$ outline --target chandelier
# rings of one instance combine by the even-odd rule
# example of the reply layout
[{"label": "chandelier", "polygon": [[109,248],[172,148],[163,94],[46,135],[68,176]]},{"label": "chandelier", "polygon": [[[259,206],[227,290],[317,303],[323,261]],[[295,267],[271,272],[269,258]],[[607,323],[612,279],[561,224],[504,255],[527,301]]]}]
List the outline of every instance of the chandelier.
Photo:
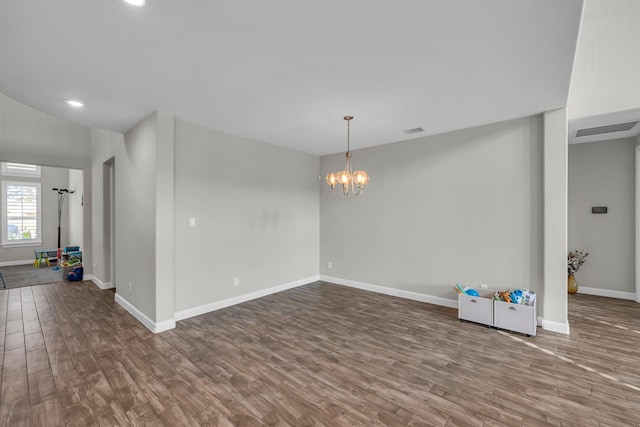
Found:
[{"label": "chandelier", "polygon": [[345,166],[343,171],[337,172],[331,172],[326,175],[326,181],[331,187],[333,194],[339,194],[335,192],[336,184],[341,184],[342,188],[342,194],[346,196],[349,194],[349,188],[351,188],[351,192],[356,196],[362,194],[366,185],[369,181],[369,177],[365,171],[357,171],[353,172],[352,163],[351,159],[352,155],[350,151],[350,122],[353,118],[353,116],[345,116],[344,118],[347,122],[348,129],[347,136],[347,151],[345,155]]}]

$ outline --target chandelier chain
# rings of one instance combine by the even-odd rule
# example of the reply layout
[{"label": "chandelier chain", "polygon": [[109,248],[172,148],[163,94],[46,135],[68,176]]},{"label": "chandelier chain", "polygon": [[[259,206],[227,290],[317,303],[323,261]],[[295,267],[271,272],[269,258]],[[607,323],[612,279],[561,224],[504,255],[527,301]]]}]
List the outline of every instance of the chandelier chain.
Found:
[{"label": "chandelier chain", "polygon": [[345,119],[347,120],[348,128],[347,140],[348,144],[348,150],[346,151],[350,152],[350,119]]}]

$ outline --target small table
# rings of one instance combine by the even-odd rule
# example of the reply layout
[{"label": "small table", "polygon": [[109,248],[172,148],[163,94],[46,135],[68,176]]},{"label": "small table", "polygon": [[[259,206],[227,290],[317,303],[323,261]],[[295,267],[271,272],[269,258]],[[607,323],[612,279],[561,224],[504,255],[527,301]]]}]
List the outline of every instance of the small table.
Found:
[{"label": "small table", "polygon": [[57,256],[57,250],[35,250],[36,257],[34,263],[34,268],[39,268],[41,264],[42,260],[45,260],[47,266],[50,266],[49,259],[49,257]]}]

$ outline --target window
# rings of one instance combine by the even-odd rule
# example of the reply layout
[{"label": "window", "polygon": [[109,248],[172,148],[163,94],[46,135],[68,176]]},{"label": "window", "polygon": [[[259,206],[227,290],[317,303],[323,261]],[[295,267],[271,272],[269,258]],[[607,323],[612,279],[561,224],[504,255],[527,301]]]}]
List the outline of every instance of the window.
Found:
[{"label": "window", "polygon": [[15,182],[3,181],[2,186],[2,242],[3,246],[24,246],[41,244],[41,184],[30,182]]},{"label": "window", "polygon": [[2,162],[2,175],[13,176],[17,176],[37,178],[41,178],[41,167],[36,165],[15,163],[6,162]]}]

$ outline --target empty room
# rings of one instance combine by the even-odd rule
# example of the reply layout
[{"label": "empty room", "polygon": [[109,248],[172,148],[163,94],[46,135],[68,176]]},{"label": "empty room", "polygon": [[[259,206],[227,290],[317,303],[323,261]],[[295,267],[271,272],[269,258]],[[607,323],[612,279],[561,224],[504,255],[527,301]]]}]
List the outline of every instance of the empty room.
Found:
[{"label": "empty room", "polygon": [[[0,426],[321,426],[640,426],[640,294],[638,237],[640,140],[640,3],[634,0],[326,1],[303,1],[33,0],[0,3],[0,139],[2,234],[0,253]],[[16,268],[53,279],[17,282]]]}]

